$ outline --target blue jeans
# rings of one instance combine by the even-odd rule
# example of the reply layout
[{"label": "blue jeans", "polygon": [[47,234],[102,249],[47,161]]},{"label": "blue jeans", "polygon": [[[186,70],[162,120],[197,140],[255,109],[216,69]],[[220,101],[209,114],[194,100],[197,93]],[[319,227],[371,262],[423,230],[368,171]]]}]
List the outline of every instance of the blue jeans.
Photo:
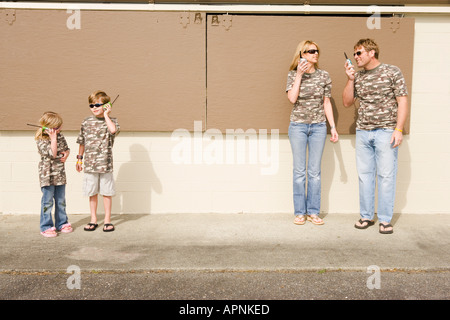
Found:
[{"label": "blue jeans", "polygon": [[[291,122],[288,130],[293,157],[293,191],[294,215],[317,215],[320,213],[321,191],[321,161],[327,133],[326,122],[310,124]],[[307,152],[308,148],[308,162],[306,168]],[[308,182],[306,191],[306,175]]]},{"label": "blue jeans", "polygon": [[[66,211],[65,190],[65,185],[60,185],[58,186],[47,186],[40,188],[43,194],[41,200],[40,228],[41,233],[42,232],[54,226],[55,226],[57,230],[60,230],[62,226],[68,222]],[[52,215],[52,209],[55,202],[55,224],[53,224]]]},{"label": "blue jeans", "polygon": [[375,189],[377,183],[378,191],[378,199],[377,214],[379,222],[390,222],[393,215],[395,197],[397,168],[398,148],[393,148],[390,142],[393,133],[393,129],[377,129],[368,131],[356,129],[356,163],[359,180],[360,214],[362,219],[373,219],[375,210]]}]

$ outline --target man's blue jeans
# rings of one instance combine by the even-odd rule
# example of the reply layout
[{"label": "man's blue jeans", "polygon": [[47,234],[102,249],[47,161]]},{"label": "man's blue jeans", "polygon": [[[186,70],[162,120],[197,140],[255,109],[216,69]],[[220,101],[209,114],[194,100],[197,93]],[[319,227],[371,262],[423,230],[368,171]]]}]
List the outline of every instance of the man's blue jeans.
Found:
[{"label": "man's blue jeans", "polygon": [[[41,233],[42,232],[54,226],[58,230],[60,230],[62,226],[68,222],[66,211],[65,190],[65,185],[61,185],[57,186],[47,186],[40,188],[43,194],[41,200],[40,228]],[[52,209],[55,202],[55,223],[53,226],[52,213]]]},{"label": "man's blue jeans", "polygon": [[[320,213],[321,191],[321,161],[327,133],[326,123],[307,124],[301,123],[291,122],[289,128],[289,136],[293,157],[293,198],[295,215],[317,215]],[[306,191],[306,175],[308,182]],[[306,167],[307,158],[308,162]]]},{"label": "man's blue jeans", "polygon": [[378,190],[378,199],[377,214],[379,222],[385,222],[389,223],[392,219],[395,199],[397,167],[398,148],[393,148],[390,142],[393,133],[393,129],[377,129],[368,131],[356,129],[356,163],[359,179],[360,213],[362,219],[366,219],[373,220],[375,211],[375,190],[377,184]]}]

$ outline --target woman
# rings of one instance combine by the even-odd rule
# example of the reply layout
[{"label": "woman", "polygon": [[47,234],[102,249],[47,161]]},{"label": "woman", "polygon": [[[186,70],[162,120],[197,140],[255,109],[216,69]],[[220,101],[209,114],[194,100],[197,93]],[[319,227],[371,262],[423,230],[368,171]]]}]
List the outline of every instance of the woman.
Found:
[{"label": "woman", "polygon": [[[289,71],[286,90],[289,101],[294,105],[290,116],[289,137],[293,154],[293,192],[295,216],[294,223],[302,226],[307,220],[317,225],[321,225],[325,222],[319,217],[321,197],[321,161],[327,133],[326,118],[331,126],[331,142],[338,142],[338,135],[335,126],[331,102],[331,80],[328,72],[318,69],[319,47],[314,41],[306,40],[298,45]],[[308,179],[307,192],[306,191],[306,170]],[[306,168],[307,150],[308,148],[308,163]]]}]

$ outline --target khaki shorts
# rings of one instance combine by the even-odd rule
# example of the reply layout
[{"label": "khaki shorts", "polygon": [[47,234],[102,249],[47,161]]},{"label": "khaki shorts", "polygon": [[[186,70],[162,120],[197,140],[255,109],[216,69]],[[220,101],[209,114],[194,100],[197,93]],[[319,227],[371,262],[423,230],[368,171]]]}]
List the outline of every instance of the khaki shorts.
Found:
[{"label": "khaki shorts", "polygon": [[83,182],[83,192],[85,196],[93,196],[99,194],[103,196],[114,196],[116,192],[115,191],[115,185],[112,172],[107,173],[84,173]]}]

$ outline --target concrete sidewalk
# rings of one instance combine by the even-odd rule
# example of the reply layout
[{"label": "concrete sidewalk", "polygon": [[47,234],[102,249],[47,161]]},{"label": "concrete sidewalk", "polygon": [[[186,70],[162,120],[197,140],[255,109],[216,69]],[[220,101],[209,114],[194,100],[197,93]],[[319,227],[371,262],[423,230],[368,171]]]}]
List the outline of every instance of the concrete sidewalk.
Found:
[{"label": "concrete sidewalk", "polygon": [[94,232],[87,232],[82,229],[89,220],[89,215],[74,215],[68,217],[75,230],[71,234],[61,234],[55,238],[45,238],[39,234],[39,215],[0,215],[0,271],[34,272],[38,271],[65,272],[69,266],[75,265],[84,271],[202,270],[222,271],[290,271],[333,270],[366,271],[368,267],[374,265],[384,270],[450,271],[450,215],[428,214],[424,215],[404,214],[394,216],[394,233],[389,236],[378,233],[378,224],[365,230],[354,229],[354,224],[359,218],[358,214],[333,214],[321,215],[326,223],[320,227],[308,222],[302,226],[294,225],[292,214],[157,214],[153,215],[137,214],[113,215],[113,222],[116,228],[114,232],[106,233],[102,231],[102,223]]}]

